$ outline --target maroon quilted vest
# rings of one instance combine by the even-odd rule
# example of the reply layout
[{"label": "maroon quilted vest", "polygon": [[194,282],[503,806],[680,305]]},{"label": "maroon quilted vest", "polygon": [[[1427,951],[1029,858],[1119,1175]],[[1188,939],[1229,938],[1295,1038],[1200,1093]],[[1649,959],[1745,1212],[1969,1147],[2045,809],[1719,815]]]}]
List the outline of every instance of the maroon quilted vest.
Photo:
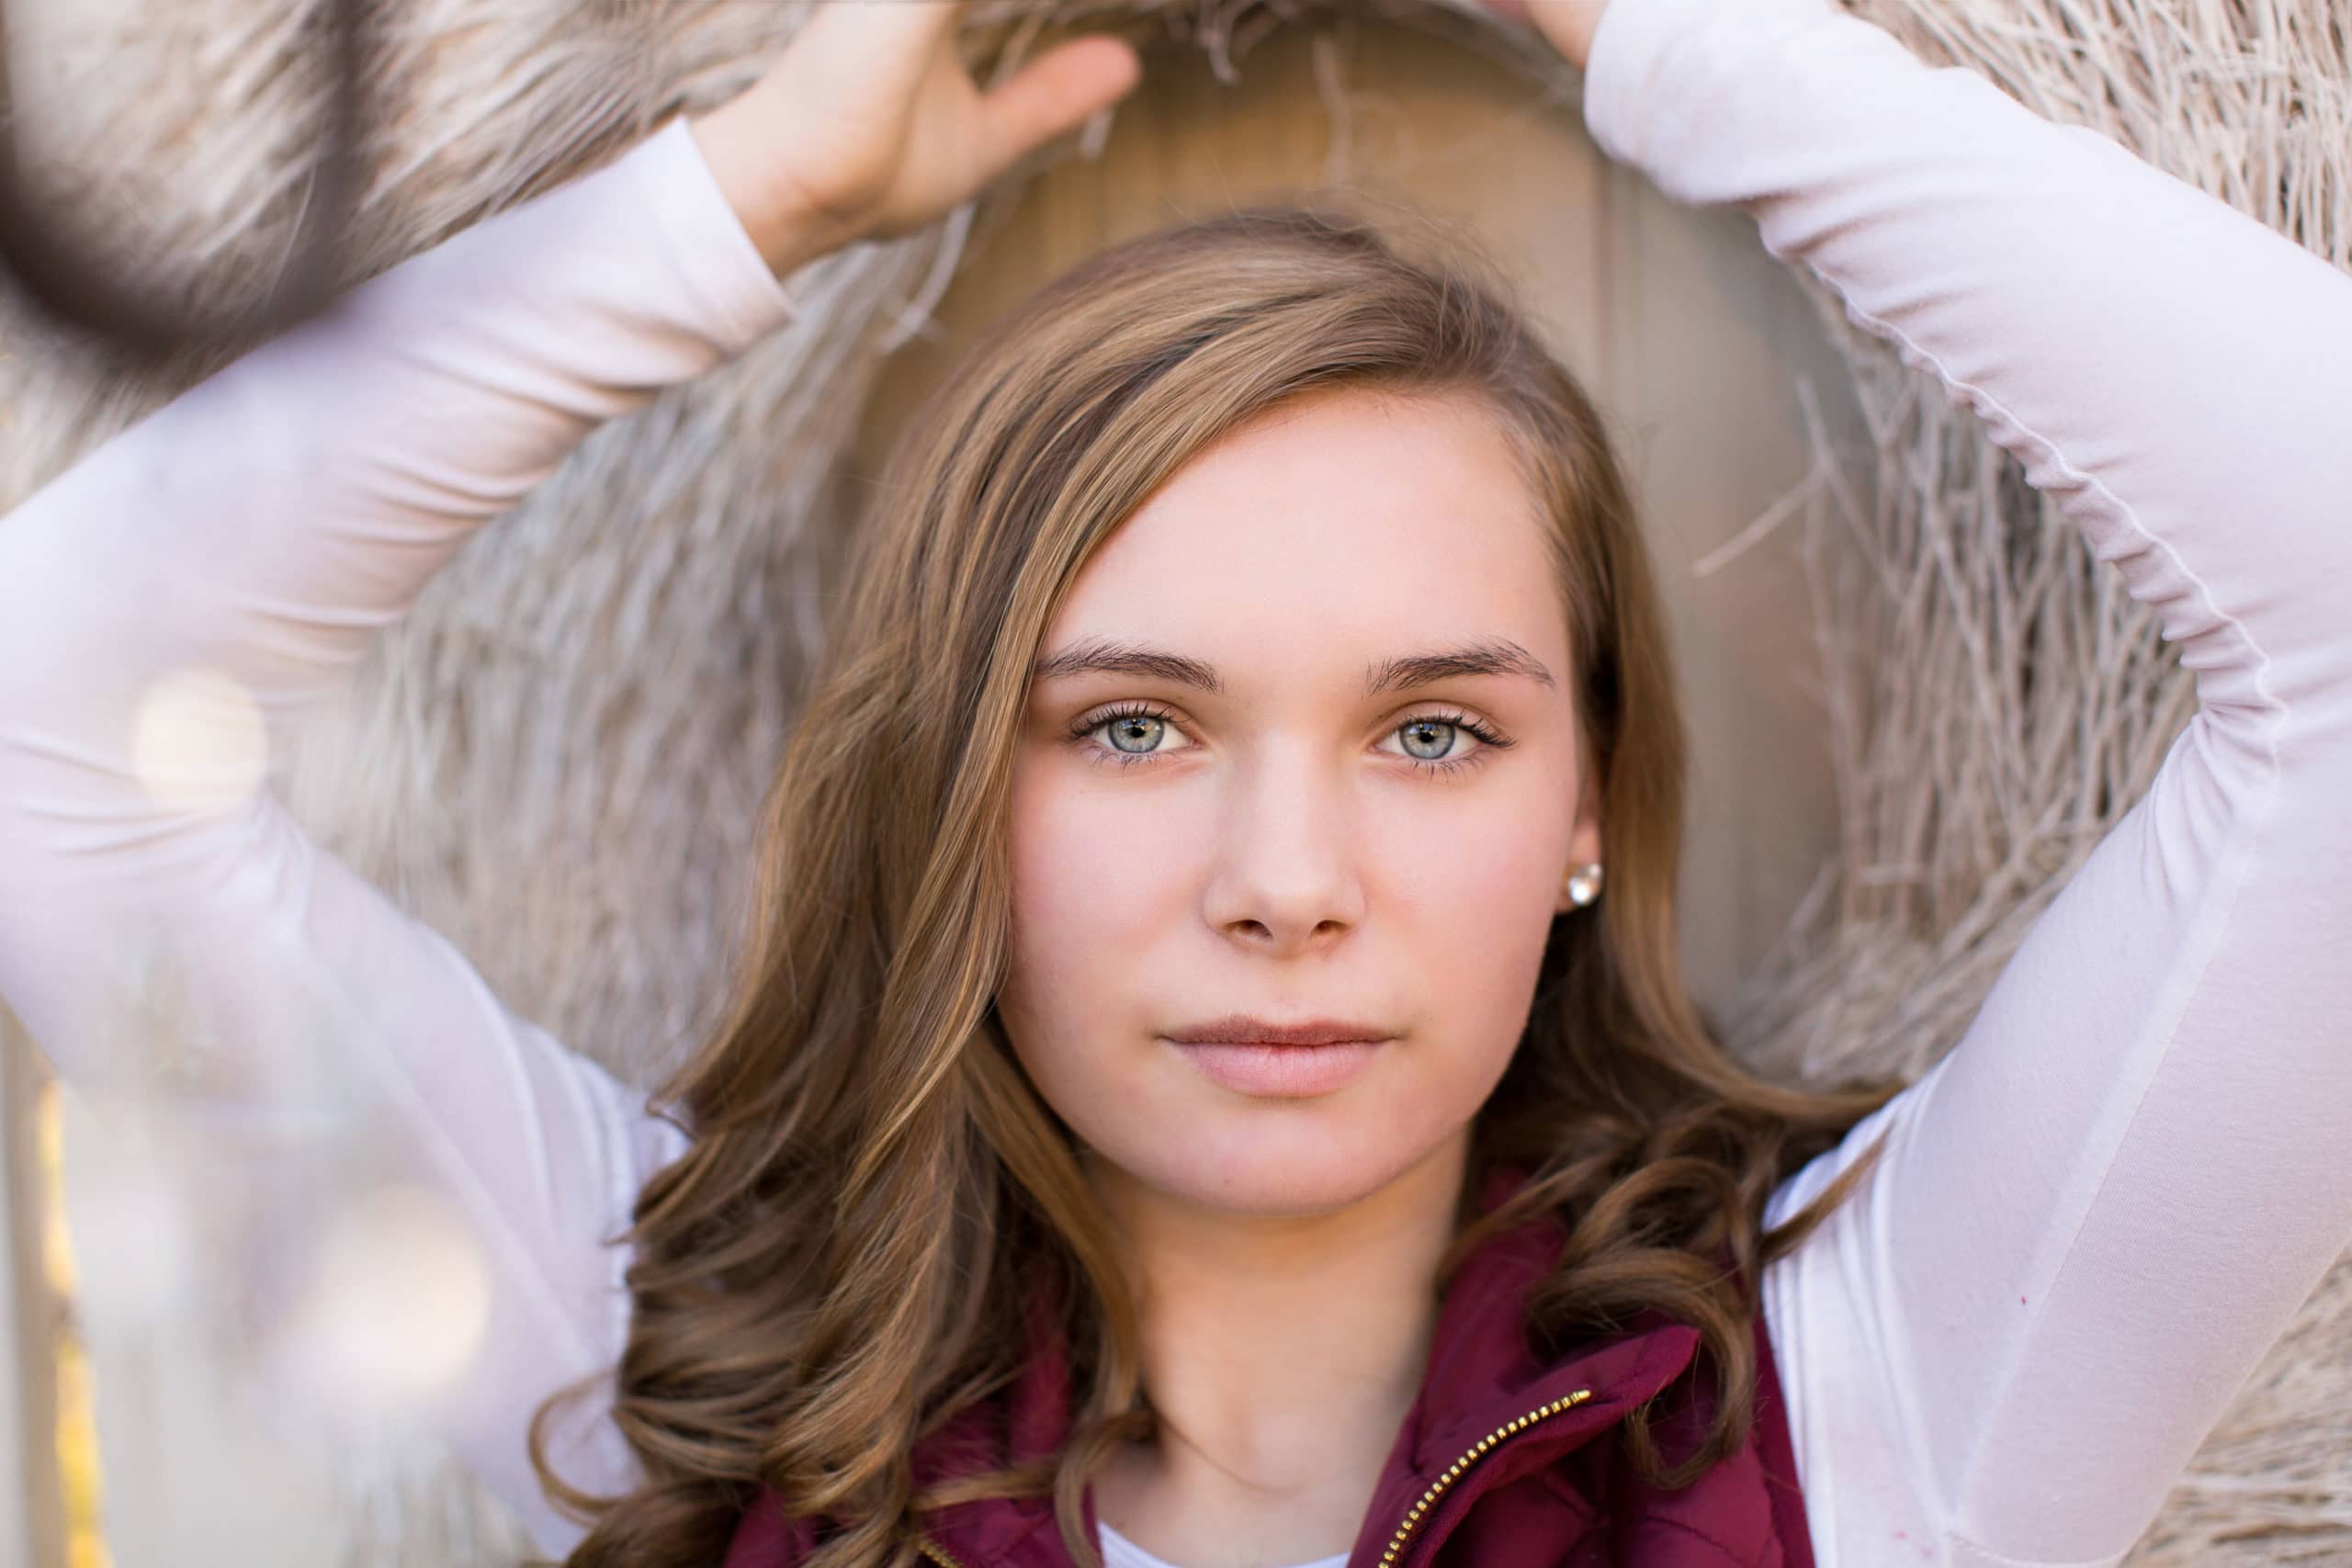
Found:
[{"label": "maroon quilted vest", "polygon": [[[1672,1385],[1699,1355],[1698,1331],[1654,1314],[1620,1336],[1589,1342],[1548,1364],[1532,1355],[1521,1328],[1524,1294],[1555,1263],[1566,1233],[1556,1216],[1545,1215],[1487,1241],[1464,1264],[1442,1299],[1424,1379],[1391,1450],[1348,1568],[1814,1568],[1814,1560],[1777,1373],[1760,1313],[1755,1327],[1758,1376],[1755,1419],[1745,1445],[1679,1493],[1646,1486],[1608,1439],[1623,1417]],[[1069,1379],[1061,1348],[1041,1308],[1030,1311],[1030,1355],[1020,1383],[1001,1400],[974,1407],[919,1444],[912,1460],[916,1485],[994,1460],[1035,1458],[1058,1448],[1068,1428]],[[924,1556],[955,1568],[1073,1568],[1047,1498],[984,1500],[940,1510],[924,1519]],[[787,1517],[771,1489],[741,1518],[724,1568],[790,1568],[804,1562],[819,1539],[816,1520]],[[1653,1410],[1654,1431],[1668,1461],[1690,1452],[1713,1409],[1711,1377],[1692,1376]],[[1481,1195],[1489,1210],[1515,1186],[1521,1173],[1497,1171]],[[1091,1487],[1085,1491],[1085,1529],[1100,1549]]]}]

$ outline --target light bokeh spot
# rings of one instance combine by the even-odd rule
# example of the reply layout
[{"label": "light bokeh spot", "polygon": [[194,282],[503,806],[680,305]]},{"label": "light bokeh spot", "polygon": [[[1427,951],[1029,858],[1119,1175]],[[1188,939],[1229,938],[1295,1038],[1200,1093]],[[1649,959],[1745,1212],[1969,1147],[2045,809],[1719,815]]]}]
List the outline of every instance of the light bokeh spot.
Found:
[{"label": "light bokeh spot", "polygon": [[400,1416],[432,1399],[467,1368],[488,1325],[489,1274],[477,1240],[447,1199],[422,1188],[390,1184],[364,1193],[332,1221],[317,1255],[316,1268],[289,1324],[288,1350],[309,1386],[329,1402],[356,1414]]},{"label": "light bokeh spot", "polygon": [[265,717],[250,689],[232,676],[206,668],[183,668],[163,676],[141,697],[133,714],[130,752],[133,768],[152,800],[170,809],[212,811],[238,806],[263,784],[266,773],[268,744]]}]

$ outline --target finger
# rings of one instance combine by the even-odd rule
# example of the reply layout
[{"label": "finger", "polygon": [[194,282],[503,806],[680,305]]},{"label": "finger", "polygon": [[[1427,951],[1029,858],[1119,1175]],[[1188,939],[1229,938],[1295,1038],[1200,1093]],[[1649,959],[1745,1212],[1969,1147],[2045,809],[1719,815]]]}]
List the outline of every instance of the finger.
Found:
[{"label": "finger", "polygon": [[1057,45],[985,96],[981,102],[989,178],[1003,173],[1029,152],[1078,127],[1124,97],[1141,81],[1143,64],[1135,48],[1121,39],[1102,35]]}]

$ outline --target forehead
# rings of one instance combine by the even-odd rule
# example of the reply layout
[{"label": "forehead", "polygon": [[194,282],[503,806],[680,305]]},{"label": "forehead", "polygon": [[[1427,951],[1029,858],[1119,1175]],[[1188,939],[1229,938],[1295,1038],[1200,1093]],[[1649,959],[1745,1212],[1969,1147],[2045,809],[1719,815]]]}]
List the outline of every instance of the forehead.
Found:
[{"label": "forehead", "polygon": [[1262,416],[1206,450],[1163,483],[1091,556],[1064,601],[1045,645],[1048,651],[1090,635],[1160,643],[1241,667],[1261,655],[1295,664],[1309,653],[1360,672],[1366,649],[1386,654],[1406,644],[1502,637],[1520,643],[1554,669],[1565,669],[1566,632],[1542,520],[1493,418],[1464,400],[1407,400],[1353,391],[1311,397]]}]

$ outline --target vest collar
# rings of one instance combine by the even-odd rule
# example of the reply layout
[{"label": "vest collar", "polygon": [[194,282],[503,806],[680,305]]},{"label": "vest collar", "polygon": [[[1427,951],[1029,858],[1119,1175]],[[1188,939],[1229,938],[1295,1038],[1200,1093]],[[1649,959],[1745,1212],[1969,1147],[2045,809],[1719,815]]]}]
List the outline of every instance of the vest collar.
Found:
[{"label": "vest collar", "polygon": [[[1540,1467],[1607,1429],[1671,1383],[1693,1359],[1701,1338],[1696,1329],[1649,1313],[1628,1332],[1593,1342],[1548,1363],[1531,1352],[1521,1327],[1528,1292],[1552,1270],[1566,1236],[1558,1216],[1546,1213],[1487,1239],[1464,1260],[1442,1302],[1418,1395],[1402,1421],[1351,1555],[1351,1565],[1418,1562],[1479,1495]],[[1034,1292],[1026,1303],[1028,1360],[1000,1412],[978,1405],[918,1445],[911,1457],[917,1486],[1009,1453],[1015,1462],[1053,1452],[1065,1439],[1070,1425],[1071,1375],[1048,1298]],[[1049,1498],[985,1500],[941,1510],[927,1524],[928,1545],[957,1563],[1054,1567],[1067,1563]],[[1490,1211],[1526,1179],[1523,1168],[1494,1170],[1482,1185],[1480,1213]],[[1091,1486],[1085,1493],[1085,1528],[1100,1543]]]}]

